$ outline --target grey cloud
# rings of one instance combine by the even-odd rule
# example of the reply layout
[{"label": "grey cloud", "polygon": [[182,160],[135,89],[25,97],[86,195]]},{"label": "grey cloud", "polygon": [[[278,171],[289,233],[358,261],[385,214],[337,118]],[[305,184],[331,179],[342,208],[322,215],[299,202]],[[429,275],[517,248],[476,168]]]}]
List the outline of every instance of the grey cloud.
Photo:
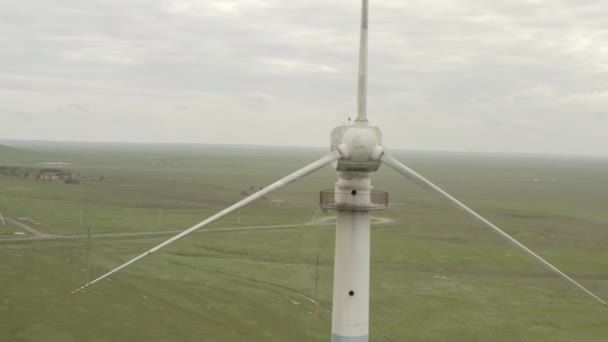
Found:
[{"label": "grey cloud", "polygon": [[[0,98],[7,111],[0,110],[0,119],[17,110],[51,126],[55,109],[75,104],[87,110],[69,109],[72,115],[80,115],[102,127],[94,138],[98,140],[214,142],[228,143],[325,145],[332,125],[343,123],[355,110],[359,4],[344,0],[326,2],[263,0],[205,1],[183,0],[83,1],[67,0],[30,2],[6,0],[0,22],[3,48],[0,52]],[[604,138],[590,140],[588,136],[600,136],[598,127],[606,122],[608,83],[608,3],[604,1],[490,1],[408,2],[397,0],[371,1],[370,64],[370,119],[384,128],[386,144],[394,148],[531,152],[608,154],[608,141]],[[84,126],[58,127],[54,135],[14,120],[0,127],[0,135],[14,138],[89,139]],[[571,145],[538,141],[533,137],[545,135],[548,128],[555,139],[577,141]],[[296,128],[296,132],[276,132],[277,125]],[[500,139],[490,133],[500,129]]]}]

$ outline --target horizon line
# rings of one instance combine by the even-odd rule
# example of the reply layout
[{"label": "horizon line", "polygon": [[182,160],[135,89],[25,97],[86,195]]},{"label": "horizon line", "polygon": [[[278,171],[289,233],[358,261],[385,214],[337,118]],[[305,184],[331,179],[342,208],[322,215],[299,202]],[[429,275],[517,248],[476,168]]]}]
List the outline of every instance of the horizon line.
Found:
[{"label": "horizon line", "polygon": [[[10,145],[12,143],[44,143],[67,144],[89,144],[110,145],[114,144],[133,145],[200,145],[219,146],[242,147],[277,148],[312,149],[324,149],[330,146],[312,145],[281,145],[259,144],[243,144],[210,142],[186,142],[164,141],[160,142],[144,141],[103,141],[69,140],[28,139],[22,139],[0,138],[0,144]],[[586,154],[575,154],[546,152],[498,151],[454,150],[430,149],[417,149],[395,148],[389,150],[398,152],[421,153],[436,153],[459,154],[513,155],[522,156],[530,156],[559,157],[563,158],[568,157],[581,158],[604,159],[608,159],[608,155]]]}]

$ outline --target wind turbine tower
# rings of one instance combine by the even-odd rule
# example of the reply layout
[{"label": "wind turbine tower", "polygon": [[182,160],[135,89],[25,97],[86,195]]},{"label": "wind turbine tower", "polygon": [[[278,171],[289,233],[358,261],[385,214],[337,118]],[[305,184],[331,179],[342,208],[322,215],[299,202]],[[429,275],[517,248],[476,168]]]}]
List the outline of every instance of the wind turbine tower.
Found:
[{"label": "wind turbine tower", "polygon": [[338,176],[334,191],[321,191],[320,204],[322,208],[337,209],[334,269],[332,324],[332,342],[359,342],[368,341],[369,323],[370,239],[370,210],[387,208],[388,204],[388,193],[372,191],[371,174],[379,168],[384,150],[380,129],[369,125],[366,112],[368,19],[368,0],[362,0],[358,86],[358,100],[357,117],[354,124],[336,127],[331,134],[331,150],[339,152],[341,157],[335,165]]}]

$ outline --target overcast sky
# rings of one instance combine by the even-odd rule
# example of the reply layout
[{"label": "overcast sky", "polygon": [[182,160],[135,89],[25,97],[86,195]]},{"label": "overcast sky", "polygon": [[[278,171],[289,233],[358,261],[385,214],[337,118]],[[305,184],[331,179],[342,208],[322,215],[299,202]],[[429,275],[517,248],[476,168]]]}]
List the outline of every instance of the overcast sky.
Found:
[{"label": "overcast sky", "polygon": [[[0,138],[81,141],[175,142],[316,146],[328,145],[330,128],[345,122],[355,111],[359,13],[359,0],[306,1],[266,0],[213,1],[209,0],[72,0],[46,1],[0,0]],[[608,1],[570,0],[438,1],[370,0],[369,119],[382,128],[386,149],[440,150],[608,155]]]}]

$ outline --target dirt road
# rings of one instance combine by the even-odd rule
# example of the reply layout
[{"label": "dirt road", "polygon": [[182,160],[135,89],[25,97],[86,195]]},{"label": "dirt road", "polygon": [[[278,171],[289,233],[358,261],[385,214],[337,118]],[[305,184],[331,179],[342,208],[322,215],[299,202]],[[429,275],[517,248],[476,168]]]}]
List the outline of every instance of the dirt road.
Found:
[{"label": "dirt road", "polygon": [[[315,219],[305,223],[293,224],[271,225],[248,226],[215,228],[203,228],[197,231],[197,233],[208,232],[206,233],[217,232],[234,231],[257,230],[272,230],[277,229],[300,228],[314,226],[331,226],[335,225],[335,216],[330,216]],[[33,240],[62,239],[85,239],[86,235],[51,235],[40,232],[18,221],[8,218],[6,219],[31,233],[31,237],[22,238],[0,239],[0,242],[12,242]],[[163,235],[174,235],[182,232],[182,230],[175,230],[173,231],[134,232],[120,233],[92,234],[90,238],[141,237]],[[372,217],[372,224],[385,224],[394,222],[394,220],[378,217]]]},{"label": "dirt road", "polygon": [[7,217],[5,217],[6,221],[18,226],[26,231],[31,234],[33,238],[46,238],[50,236],[49,234],[46,234],[39,231],[17,220]]}]

